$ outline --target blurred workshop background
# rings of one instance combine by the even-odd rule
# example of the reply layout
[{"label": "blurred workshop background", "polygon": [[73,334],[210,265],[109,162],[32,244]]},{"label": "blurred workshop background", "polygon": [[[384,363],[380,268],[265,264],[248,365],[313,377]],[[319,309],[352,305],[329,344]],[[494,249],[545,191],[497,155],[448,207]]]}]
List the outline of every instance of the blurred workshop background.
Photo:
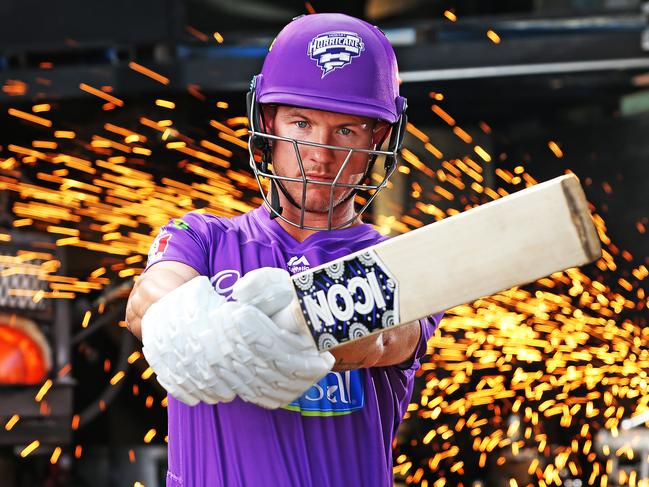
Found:
[{"label": "blurred workshop background", "polygon": [[276,31],[296,15],[337,10],[367,19],[384,29],[397,51],[410,120],[401,168],[369,214],[382,233],[396,235],[570,171],[581,177],[605,251],[600,261],[450,310],[429,346],[430,357],[418,375],[416,390],[394,449],[395,485],[438,486],[649,486],[649,337],[647,291],[649,244],[649,3],[638,0],[337,0],[304,2],[289,0],[69,0],[58,2],[5,0],[0,5],[0,484],[4,487],[162,486],[166,464],[166,399],[123,321],[126,299],[159,226],[191,209],[233,216],[260,204],[257,186],[248,169],[244,95]]}]

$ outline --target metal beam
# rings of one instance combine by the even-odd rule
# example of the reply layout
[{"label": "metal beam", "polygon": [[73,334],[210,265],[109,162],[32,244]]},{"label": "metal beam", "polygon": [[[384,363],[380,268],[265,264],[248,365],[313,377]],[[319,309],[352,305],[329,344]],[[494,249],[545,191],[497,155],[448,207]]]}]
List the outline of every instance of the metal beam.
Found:
[{"label": "metal beam", "polygon": [[598,71],[640,69],[649,68],[649,57],[645,58],[613,59],[606,60],[533,64],[477,67],[449,69],[406,71],[400,73],[400,79],[404,82],[421,82],[445,80],[468,79],[549,74],[558,73],[568,73]]}]

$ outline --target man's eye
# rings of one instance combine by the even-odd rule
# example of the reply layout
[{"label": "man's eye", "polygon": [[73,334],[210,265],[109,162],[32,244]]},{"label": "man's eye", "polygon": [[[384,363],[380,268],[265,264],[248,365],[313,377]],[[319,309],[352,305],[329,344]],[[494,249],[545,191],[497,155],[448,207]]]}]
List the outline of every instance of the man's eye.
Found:
[{"label": "man's eye", "polygon": [[295,122],[296,126],[301,129],[305,129],[308,127],[308,123],[305,121],[299,121]]},{"label": "man's eye", "polygon": [[348,128],[344,127],[340,129],[340,133],[343,135],[348,135],[352,134],[352,130]]}]

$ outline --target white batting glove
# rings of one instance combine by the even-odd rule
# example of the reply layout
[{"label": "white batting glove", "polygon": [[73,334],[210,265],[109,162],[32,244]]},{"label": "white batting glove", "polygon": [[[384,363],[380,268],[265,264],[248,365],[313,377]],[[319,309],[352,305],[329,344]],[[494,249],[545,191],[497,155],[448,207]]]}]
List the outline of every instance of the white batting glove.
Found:
[{"label": "white batting glove", "polygon": [[[319,354],[308,331],[281,328],[256,307],[238,302],[227,302],[215,292],[206,277],[200,275],[169,293],[149,308],[142,319],[143,354],[156,374],[158,382],[174,397],[187,404],[194,405],[201,401],[211,404],[231,401],[236,394],[247,401],[269,408],[276,408],[289,403],[327,373],[333,365],[334,359],[328,352]],[[237,295],[253,302],[270,314],[287,305],[292,297],[287,273],[278,269],[262,269],[243,280]],[[264,292],[245,293],[261,288]]]},{"label": "white batting glove", "polygon": [[211,404],[230,401],[235,397],[235,393],[219,375],[214,373],[208,359],[212,354],[221,355],[220,347],[228,349],[228,344],[217,340],[206,343],[203,334],[211,328],[212,315],[227,312],[221,309],[226,303],[224,298],[215,292],[207,277],[199,276],[178,287],[150,306],[142,319],[142,331],[143,353],[149,364],[156,374],[158,382],[173,396],[186,404],[194,405],[201,401]]},{"label": "white batting glove", "polygon": [[278,324],[270,318],[290,304],[294,295],[292,282],[287,271],[275,268],[260,268],[247,273],[234,285],[232,297],[240,304],[246,304],[229,323],[238,329],[240,338],[253,350],[258,360],[254,363],[256,380],[252,384],[253,394],[239,394],[243,399],[268,408],[276,408],[290,403],[330,371],[336,361],[329,352],[319,352],[312,337],[306,328],[284,323]]},{"label": "white batting glove", "polygon": [[255,307],[236,303],[227,303],[231,305],[227,317],[219,317],[221,324],[211,330],[213,334],[223,333],[227,341],[232,347],[229,353],[221,355],[213,366],[218,368],[222,378],[243,400],[268,408],[276,408],[291,402],[329,371],[333,365],[333,357],[321,356],[313,349],[312,340],[281,329],[269,318]]}]

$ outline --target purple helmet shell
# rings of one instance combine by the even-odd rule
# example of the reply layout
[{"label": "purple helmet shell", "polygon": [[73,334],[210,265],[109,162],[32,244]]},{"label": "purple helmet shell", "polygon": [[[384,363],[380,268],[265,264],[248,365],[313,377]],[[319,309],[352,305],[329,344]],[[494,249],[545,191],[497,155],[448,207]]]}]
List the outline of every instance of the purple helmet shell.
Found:
[{"label": "purple helmet shell", "polygon": [[360,19],[337,13],[323,13],[298,17],[286,26],[275,39],[264,62],[261,74],[256,77],[256,96],[259,103],[271,103],[297,106],[368,117],[395,123],[405,109],[405,99],[399,95],[398,69],[395,54],[388,40],[380,29]]}]

